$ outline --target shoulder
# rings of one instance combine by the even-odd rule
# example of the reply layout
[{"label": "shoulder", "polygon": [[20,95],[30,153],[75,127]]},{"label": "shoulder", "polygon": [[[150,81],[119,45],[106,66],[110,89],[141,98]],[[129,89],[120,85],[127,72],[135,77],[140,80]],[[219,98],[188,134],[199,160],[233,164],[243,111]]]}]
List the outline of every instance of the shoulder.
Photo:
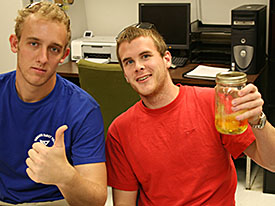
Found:
[{"label": "shoulder", "polygon": [[141,100],[140,100],[124,112],[115,118],[111,124],[109,128],[110,131],[117,130],[119,127],[119,130],[123,130],[129,128],[133,122],[134,124],[135,122],[135,118],[141,114],[140,104],[142,104]]},{"label": "shoulder", "polygon": [[14,71],[6,73],[3,74],[0,74],[0,93],[4,93],[7,94],[7,92],[12,90],[13,86],[15,83],[15,76],[16,72]]},{"label": "shoulder", "polygon": [[191,95],[198,96],[202,95],[202,97],[206,97],[210,95],[214,95],[215,91],[215,89],[213,88],[207,87],[191,86],[181,86],[181,88],[184,92],[185,93]]},{"label": "shoulder", "polygon": [[181,86],[181,92],[185,95],[183,95],[185,98],[192,99],[195,101],[200,102],[206,102],[213,101],[213,100],[215,97],[215,89],[213,88],[207,87],[189,86]]},{"label": "shoulder", "polygon": [[11,71],[11,72],[0,74],[0,84],[3,84],[10,80],[14,80],[15,78],[15,74],[16,72],[15,71]]},{"label": "shoulder", "polygon": [[60,95],[62,96],[62,100],[67,102],[69,104],[80,105],[87,104],[91,106],[96,108],[100,106],[98,104],[96,101],[92,96],[82,89],[76,85],[69,81],[57,75],[58,81],[59,81],[59,85],[58,90],[61,90],[59,94]]}]

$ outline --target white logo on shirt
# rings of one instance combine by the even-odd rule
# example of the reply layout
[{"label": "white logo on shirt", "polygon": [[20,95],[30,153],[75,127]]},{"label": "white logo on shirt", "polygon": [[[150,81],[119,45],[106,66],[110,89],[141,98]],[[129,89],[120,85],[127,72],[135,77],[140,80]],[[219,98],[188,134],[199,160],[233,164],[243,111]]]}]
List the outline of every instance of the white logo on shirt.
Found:
[{"label": "white logo on shirt", "polygon": [[39,142],[45,145],[46,146],[53,146],[53,145],[55,141],[55,140],[51,135],[43,133],[42,133],[38,135],[37,135],[34,140],[34,142]]}]

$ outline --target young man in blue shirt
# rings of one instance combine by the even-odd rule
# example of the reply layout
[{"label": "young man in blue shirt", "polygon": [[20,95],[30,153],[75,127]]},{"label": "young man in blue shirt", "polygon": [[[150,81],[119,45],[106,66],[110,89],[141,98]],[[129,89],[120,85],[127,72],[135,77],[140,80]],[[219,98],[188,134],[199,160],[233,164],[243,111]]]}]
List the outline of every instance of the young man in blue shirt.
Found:
[{"label": "young man in blue shirt", "polygon": [[56,74],[57,65],[63,62],[70,52],[68,46],[71,36],[69,17],[58,5],[47,2],[39,2],[31,5],[19,11],[19,15],[16,19],[15,32],[9,39],[12,52],[17,53],[17,67],[15,71],[0,75],[0,137],[1,141],[0,148],[0,205],[43,202],[47,205],[104,205],[107,195],[104,138],[104,130],[102,118],[99,106],[95,100],[83,90]]}]

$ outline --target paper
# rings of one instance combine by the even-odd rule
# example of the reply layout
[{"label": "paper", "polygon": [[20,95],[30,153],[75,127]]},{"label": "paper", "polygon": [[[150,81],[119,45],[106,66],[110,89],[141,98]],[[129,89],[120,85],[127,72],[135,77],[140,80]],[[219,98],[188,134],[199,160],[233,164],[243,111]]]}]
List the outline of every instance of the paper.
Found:
[{"label": "paper", "polygon": [[97,58],[85,58],[85,60],[97,63],[109,63],[109,59]]},{"label": "paper", "polygon": [[200,65],[196,67],[196,68],[189,72],[184,75],[184,77],[191,78],[205,79],[210,80],[215,80],[217,74],[221,72],[225,72],[231,70],[228,68],[223,68],[215,67]]}]

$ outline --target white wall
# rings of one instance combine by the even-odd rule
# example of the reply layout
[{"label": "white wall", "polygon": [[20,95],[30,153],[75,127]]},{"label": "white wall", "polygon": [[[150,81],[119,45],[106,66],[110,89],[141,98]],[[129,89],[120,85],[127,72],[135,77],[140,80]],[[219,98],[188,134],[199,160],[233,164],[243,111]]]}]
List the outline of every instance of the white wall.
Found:
[{"label": "white wall", "polygon": [[0,20],[1,18],[0,25],[1,30],[0,35],[0,73],[2,73],[13,70],[16,68],[16,56],[15,54],[11,52],[9,42],[9,37],[11,33],[14,33],[14,20],[17,14],[17,10],[21,8],[22,8],[22,2],[17,0],[11,0],[7,1],[1,1],[0,14]]},{"label": "white wall", "polygon": [[[85,30],[92,30],[95,35],[106,36],[115,36],[126,26],[138,22],[138,3],[153,2],[191,2],[191,22],[197,19],[201,19],[204,24],[231,24],[231,10],[236,7],[244,4],[255,3],[265,4],[269,5],[269,0],[143,0],[75,0],[73,5],[70,6],[68,13],[71,19],[72,27],[72,39],[78,38],[82,36]],[[1,29],[0,36],[0,73],[6,72],[15,69],[16,63],[16,55],[11,52],[8,39],[10,34],[14,32],[14,20],[17,14],[17,10],[21,8],[29,2],[29,0],[10,0],[8,1],[1,1],[0,16],[0,25]],[[267,14],[269,10],[267,7]],[[267,19],[267,26],[268,24],[268,17]]]},{"label": "white wall", "polygon": [[70,17],[71,21],[72,39],[78,38],[82,36],[83,36],[84,31],[87,30],[87,18],[85,4],[85,0],[75,0],[74,3],[75,4],[70,5],[69,9],[67,12]]},{"label": "white wall", "polygon": [[[85,0],[86,11],[87,17],[87,21],[88,29],[93,31],[95,35],[99,35],[116,36],[122,29],[128,25],[138,22],[138,3],[153,2],[191,2],[191,21],[199,19],[206,24],[231,24],[231,11],[232,9],[244,4],[249,4],[256,3],[269,5],[269,0],[165,0],[99,0]],[[267,14],[269,10],[267,7]]]},{"label": "white wall", "polygon": [[[14,19],[15,19],[17,15],[17,11],[27,5],[31,1],[27,0],[10,0],[6,1],[1,1],[0,14],[0,26],[1,30],[0,35],[0,73],[4,73],[16,69],[16,54],[12,53],[10,49],[9,42],[9,38],[10,34],[14,33],[14,27],[15,23]],[[76,0],[73,5],[70,6],[67,12],[71,19],[72,39],[82,36],[84,31],[87,30],[86,12],[85,7],[84,0]],[[68,56],[67,62],[69,58]]]},{"label": "white wall", "polygon": [[[83,36],[84,31],[87,30],[87,17],[86,13],[85,4],[84,0],[75,0],[73,4],[69,6],[69,11],[68,9],[67,13],[70,17],[71,23],[71,28],[72,36],[71,38],[72,40]],[[68,62],[71,58],[71,55],[69,55],[64,62],[64,63]]]},{"label": "white wall", "polygon": [[[266,4],[267,6],[267,14],[269,10],[269,0],[199,0],[199,4],[201,9],[200,13],[202,22],[205,24],[226,24],[230,25],[231,23],[231,10],[245,4]],[[268,17],[267,20],[268,22]]]},{"label": "white wall", "polygon": [[[85,0],[87,19],[88,28],[93,31],[95,35],[104,36],[115,36],[125,27],[134,23],[138,23],[138,3],[152,2],[172,2],[167,0],[166,1],[160,0],[143,1],[139,0],[99,0],[101,1],[95,0]],[[196,8],[197,0],[178,0],[173,2],[191,2],[191,20],[197,19],[196,13],[197,7]]]}]

